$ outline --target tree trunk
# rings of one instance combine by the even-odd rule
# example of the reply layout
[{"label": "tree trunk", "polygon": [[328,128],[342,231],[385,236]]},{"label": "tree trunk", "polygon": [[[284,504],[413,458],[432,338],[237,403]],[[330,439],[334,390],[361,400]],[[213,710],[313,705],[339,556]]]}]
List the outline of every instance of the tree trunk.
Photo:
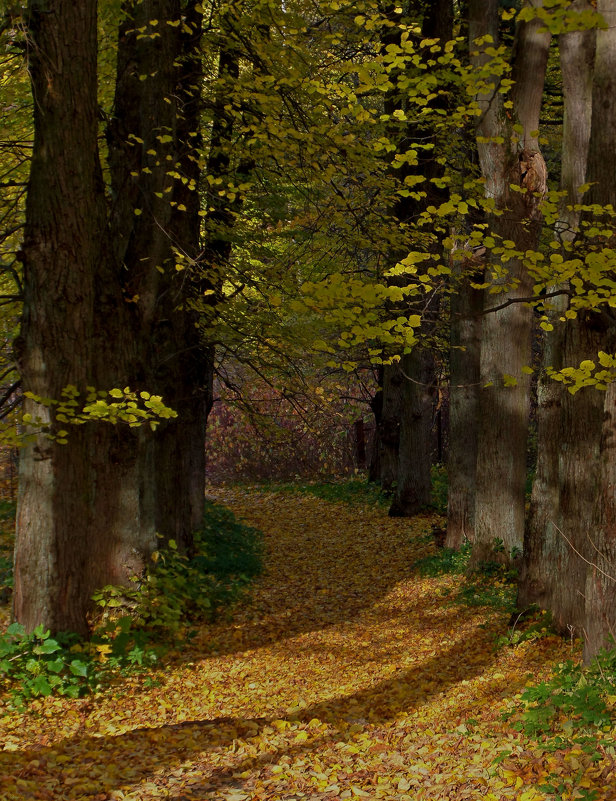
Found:
[{"label": "tree trunk", "polygon": [[[585,660],[589,660],[616,635],[616,451],[615,444],[616,420],[616,388],[612,382],[605,393],[603,409],[603,421],[599,464],[599,492],[587,535],[591,543],[591,559],[593,563],[587,574],[585,597]],[[588,180],[593,183],[589,195],[589,201],[613,209],[616,205],[616,188],[613,175],[616,162],[616,0],[598,0],[597,9],[603,16],[607,24],[606,30],[597,30],[593,81],[591,133],[588,157]],[[612,310],[609,306],[602,314],[602,320],[609,327],[601,343],[601,350],[613,353],[616,347],[616,320]],[[614,231],[613,219],[608,213],[604,220]],[[614,233],[608,246],[614,248]],[[589,319],[590,326],[597,324],[594,320]]]},{"label": "tree trunk", "polygon": [[[542,383],[539,389],[538,423],[539,427],[538,461],[524,546],[525,550],[517,602],[522,609],[534,603],[551,610],[556,627],[563,632],[574,630],[580,635],[584,624],[584,600],[587,566],[583,559],[589,558],[590,546],[588,532],[599,490],[598,460],[603,408],[603,395],[593,388],[584,388],[573,396],[561,384],[556,387]],[[593,331],[590,325],[573,321],[560,330],[560,339],[548,338],[545,361],[556,369],[595,357],[602,344],[605,332],[598,329]]]},{"label": "tree trunk", "polygon": [[[29,64],[33,95],[35,137],[28,193],[23,251],[24,275],[24,308],[18,348],[24,389],[46,398],[59,399],[63,388],[71,384],[82,394],[89,385],[101,390],[126,384],[125,368],[132,339],[130,323],[112,278],[116,270],[108,254],[104,189],[98,155],[97,52],[97,10],[95,1],[50,0],[28,4]],[[39,624],[52,630],[73,630],[85,635],[92,593],[103,584],[122,582],[142,566],[154,533],[140,517],[136,437],[121,435],[105,422],[71,427],[66,446],[38,434],[22,451],[16,533],[14,615],[29,631]],[[47,408],[27,399],[24,411],[42,417],[54,433],[60,429]],[[113,308],[113,323],[107,320]]]},{"label": "tree trunk", "polygon": [[394,498],[388,514],[393,517],[407,517],[416,514],[431,503],[432,433],[436,395],[435,360],[433,352],[424,347],[416,346],[411,353],[402,357],[400,369],[403,378],[402,389],[402,405],[398,461],[398,478]]},{"label": "tree trunk", "polygon": [[466,259],[462,262],[454,262],[454,273],[458,275],[459,282],[451,297],[451,340],[450,361],[448,473],[448,498],[446,547],[458,549],[463,543],[474,539],[475,476],[476,472],[478,432],[480,426],[479,413],[479,403],[481,310],[483,305],[483,293],[470,285],[473,277],[468,270],[478,269],[478,264]]},{"label": "tree trunk", "polygon": [[381,486],[384,492],[390,493],[395,490],[398,477],[398,463],[400,440],[400,430],[403,405],[403,391],[404,381],[400,364],[396,363],[383,366],[382,410],[379,431],[379,458]]},{"label": "tree trunk", "polygon": [[[537,431],[538,443],[537,465],[524,541],[524,559],[521,567],[518,591],[518,607],[523,609],[533,604],[552,610],[557,627],[565,633],[570,625],[580,633],[583,624],[586,565],[566,542],[565,536],[577,544],[577,549],[586,554],[589,545],[585,532],[597,493],[597,459],[602,397],[592,389],[584,389],[573,397],[562,384],[545,375],[546,368],[558,369],[595,356],[601,340],[600,332],[582,331],[579,320],[560,323],[568,304],[564,297],[550,299],[548,317],[554,329],[544,334],[543,370],[538,385]],[[566,242],[573,242],[578,228],[580,215],[573,207],[582,200],[578,189],[585,182],[592,107],[592,81],[595,46],[595,31],[580,31],[561,35],[559,44],[563,85],[564,107],[561,184],[566,196],[555,233]],[[575,5],[580,9],[589,8],[588,3],[583,0]],[[550,289],[567,289],[565,284]]]},{"label": "tree trunk", "polygon": [[381,463],[380,459],[381,437],[381,430],[383,403],[383,377],[384,369],[381,365],[377,371],[377,389],[370,402],[370,406],[374,417],[374,432],[371,443],[368,481],[374,483],[381,483]]},{"label": "tree trunk", "polygon": [[[396,410],[398,426],[391,425],[393,446],[386,455],[393,459],[397,448],[397,463],[395,467],[383,461],[383,450],[381,465],[382,474],[395,491],[389,514],[393,516],[411,516],[431,503],[432,434],[437,390],[436,363],[431,344],[422,344],[421,339],[428,340],[433,333],[436,316],[435,301],[433,297],[427,299],[426,308],[421,309],[422,319],[420,339],[410,354],[402,355],[400,364],[392,374],[392,378],[402,377],[399,406]],[[411,196],[399,197],[394,205],[393,212],[402,232],[406,231],[412,237],[413,221],[422,210],[434,203],[439,204],[446,199],[447,191],[439,188],[435,179],[442,176],[442,166],[429,154],[395,172],[401,184],[413,173],[425,176],[427,188],[426,195],[420,199]],[[421,32],[422,37],[434,37],[445,43],[453,38],[453,5],[451,0],[439,0],[424,8]],[[385,103],[385,110],[395,117],[395,111],[405,108],[406,98],[397,86],[391,92]],[[394,132],[401,140],[410,143],[431,134],[416,124],[406,126],[406,130]],[[402,28],[394,25],[384,37],[384,43],[400,46]],[[406,22],[399,7],[390,7],[388,14],[393,23]],[[436,236],[431,244],[436,260],[440,257],[440,242]],[[395,261],[405,258],[407,254],[403,244],[399,251],[391,254]],[[403,311],[409,315],[418,310],[418,304],[411,302]],[[390,474],[395,472],[395,484],[384,471],[384,466]],[[407,14],[416,13],[415,9],[407,9]],[[385,420],[385,386],[383,420]],[[383,425],[381,435],[387,433]],[[406,239],[406,248],[412,239]]]},{"label": "tree trunk", "polygon": [[[499,262],[493,271],[488,264],[486,281],[505,288],[497,294],[486,294],[482,331],[480,375],[484,387],[480,396],[480,425],[477,452],[475,515],[475,537],[471,565],[496,557],[506,562],[522,547],[524,530],[526,462],[530,383],[522,368],[530,364],[533,312],[529,306],[515,300],[532,294],[533,282],[521,259],[509,258],[505,265],[506,274],[502,276],[503,264]],[[478,98],[482,114],[477,133],[489,141],[477,144],[487,197],[492,198],[499,213],[491,219],[491,230],[503,241],[513,241],[517,250],[523,252],[536,249],[540,227],[539,195],[546,190],[545,164],[538,150],[537,130],[550,37],[541,31],[542,24],[538,19],[518,25],[514,52],[512,100],[515,120],[522,128],[523,133],[517,142],[511,122],[504,112],[502,95],[493,91]],[[498,2],[469,2],[470,14],[469,33],[472,44],[479,36],[491,35],[498,42]],[[487,60],[481,54],[472,58],[479,69]],[[517,184],[523,191],[511,192],[510,184]],[[499,79],[493,78],[495,89]]]},{"label": "tree trunk", "polygon": [[[200,175],[200,86],[202,79],[200,44],[202,21],[198,3],[175,0],[126,0],[123,6],[124,19],[120,26],[114,116],[108,130],[114,206],[112,219],[119,258],[127,268],[126,295],[135,302],[140,317],[139,338],[143,359],[140,379],[149,392],[162,395],[166,403],[178,413],[178,417],[161,424],[153,435],[141,437],[144,503],[151,508],[157,531],[166,540],[173,539],[182,552],[192,551],[194,530],[201,524],[204,505],[205,467],[205,430],[213,367],[213,353],[202,343],[195,304],[204,287],[200,245],[199,189]],[[139,35],[152,27],[156,29],[156,37]]]}]

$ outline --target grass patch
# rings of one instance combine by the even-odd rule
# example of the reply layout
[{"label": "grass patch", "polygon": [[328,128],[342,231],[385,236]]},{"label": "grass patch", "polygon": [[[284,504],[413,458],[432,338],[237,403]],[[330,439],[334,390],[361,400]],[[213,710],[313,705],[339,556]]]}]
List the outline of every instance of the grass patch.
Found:
[{"label": "grass patch", "polygon": [[495,562],[486,562],[469,574],[468,568],[472,547],[467,541],[459,550],[440,548],[434,553],[417,561],[414,566],[422,576],[458,575],[464,577],[458,589],[448,592],[453,602],[472,607],[487,607],[511,613],[515,607],[516,591],[516,571],[509,569]]},{"label": "grass patch", "polygon": [[354,505],[375,505],[387,508],[390,503],[390,496],[382,491],[378,485],[362,479],[343,479],[339,481],[321,482],[298,482],[265,484],[262,488],[267,491],[312,495],[326,501],[333,502],[339,502]]},{"label": "grass patch", "polygon": [[438,465],[433,465],[431,469],[431,505],[437,513],[443,516],[447,516],[448,492],[448,477],[446,467],[440,464]]},{"label": "grass patch", "polygon": [[[471,552],[471,547],[470,543],[465,543],[460,550],[445,548],[438,549],[435,553],[421,559],[414,563],[413,567],[423,576],[434,577],[447,574],[460,575],[464,575],[467,570]],[[432,539],[432,535],[428,536]]]}]

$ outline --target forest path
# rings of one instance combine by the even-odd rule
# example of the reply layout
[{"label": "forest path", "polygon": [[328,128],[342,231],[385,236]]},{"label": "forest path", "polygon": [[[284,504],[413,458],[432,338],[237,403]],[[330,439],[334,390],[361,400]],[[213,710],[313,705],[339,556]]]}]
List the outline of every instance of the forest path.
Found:
[{"label": "forest path", "polygon": [[[390,519],[382,508],[332,503],[307,495],[224,490],[216,498],[266,535],[266,569],[254,588],[251,601],[240,606],[231,621],[204,629],[189,650],[155,676],[157,687],[135,678],[121,682],[101,697],[35,705],[34,712],[1,726],[6,749],[0,756],[0,798],[4,801],[39,799],[46,801],[149,801],[157,798],[172,801],[308,801],[365,798],[392,801],[455,801],[459,799],[542,799],[546,796],[533,789],[542,770],[541,754],[525,750],[524,740],[505,728],[501,717],[530,677],[536,680],[566,655],[564,644],[554,639],[494,652],[494,635],[507,627],[502,613],[489,609],[456,605],[447,597],[460,581],[458,577],[423,578],[412,570],[412,562],[434,550],[427,534],[432,518]],[[494,768],[493,758],[505,747],[514,753],[508,765]]]}]

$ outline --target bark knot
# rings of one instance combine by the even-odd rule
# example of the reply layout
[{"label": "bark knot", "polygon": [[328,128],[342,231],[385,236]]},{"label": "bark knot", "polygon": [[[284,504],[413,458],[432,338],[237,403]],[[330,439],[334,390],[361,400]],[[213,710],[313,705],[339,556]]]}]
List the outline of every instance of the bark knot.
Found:
[{"label": "bark knot", "polygon": [[519,154],[520,185],[526,190],[525,203],[528,210],[528,216],[534,219],[540,218],[539,204],[547,192],[547,168],[542,155],[539,151],[524,149]]}]

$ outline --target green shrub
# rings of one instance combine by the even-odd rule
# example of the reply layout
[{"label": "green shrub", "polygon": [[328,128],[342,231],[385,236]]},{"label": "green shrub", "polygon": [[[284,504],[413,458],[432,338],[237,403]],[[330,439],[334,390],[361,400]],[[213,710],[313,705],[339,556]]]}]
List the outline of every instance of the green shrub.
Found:
[{"label": "green shrub", "polygon": [[49,631],[40,626],[31,634],[26,634],[24,627],[17,623],[13,623],[8,628],[6,633],[0,637],[0,680],[5,687],[11,687],[13,704],[20,707],[24,700],[39,696],[47,696],[54,693],[74,698],[88,691],[93,677],[88,663],[71,652],[69,643],[60,636],[52,638]]},{"label": "green shrub", "polygon": [[132,627],[148,633],[151,637],[164,641],[176,639],[191,624],[202,620],[213,621],[221,608],[237,601],[252,579],[260,572],[262,563],[262,541],[260,532],[236,521],[231,511],[208,501],[202,526],[195,534],[195,555],[190,557],[180,553],[172,540],[153,555],[153,562],[144,576],[136,578],[134,588],[106,586],[93,597],[101,612],[99,623],[114,625],[116,619],[132,619]]},{"label": "green shrub", "polygon": [[[471,552],[471,544],[466,541],[459,550],[444,548],[439,549],[433,554],[423,558],[414,563],[413,567],[418,570],[421,575],[433,577],[448,574],[456,574],[461,575],[466,573]],[[432,535],[428,536],[432,539]]]},{"label": "green shrub", "polygon": [[557,747],[563,743],[559,732],[564,728],[569,738],[574,734],[574,741],[595,746],[601,739],[601,729],[608,726],[612,727],[616,720],[616,716],[608,704],[613,701],[616,693],[616,650],[603,651],[587,668],[570,660],[561,665],[549,680],[527,688],[521,696],[523,707],[522,717],[517,727],[531,737],[540,734],[552,736],[552,741]]},{"label": "green shrub", "polygon": [[487,562],[478,566],[470,575],[468,569],[472,546],[467,541],[460,549],[438,548],[436,552],[415,562],[413,566],[421,575],[434,577],[447,574],[464,576],[462,583],[452,595],[452,600],[463,605],[474,607],[489,607],[512,613],[515,607],[516,589],[516,571],[507,568],[496,562]]},{"label": "green shrub", "polygon": [[13,705],[20,706],[32,698],[57,694],[75,697],[95,690],[109,682],[115,675],[154,665],[164,651],[162,644],[180,640],[194,623],[213,619],[221,608],[235,602],[260,570],[262,561],[261,533],[235,520],[230,511],[208,502],[202,527],[195,535],[196,554],[191,558],[179,553],[173,541],[158,551],[145,575],[136,577],[132,587],[108,586],[95,593],[93,599],[98,610],[93,620],[93,631],[90,641],[81,641],[75,634],[57,634],[53,637],[40,626],[29,635],[20,624],[12,624],[0,638],[0,686],[10,691]]}]

